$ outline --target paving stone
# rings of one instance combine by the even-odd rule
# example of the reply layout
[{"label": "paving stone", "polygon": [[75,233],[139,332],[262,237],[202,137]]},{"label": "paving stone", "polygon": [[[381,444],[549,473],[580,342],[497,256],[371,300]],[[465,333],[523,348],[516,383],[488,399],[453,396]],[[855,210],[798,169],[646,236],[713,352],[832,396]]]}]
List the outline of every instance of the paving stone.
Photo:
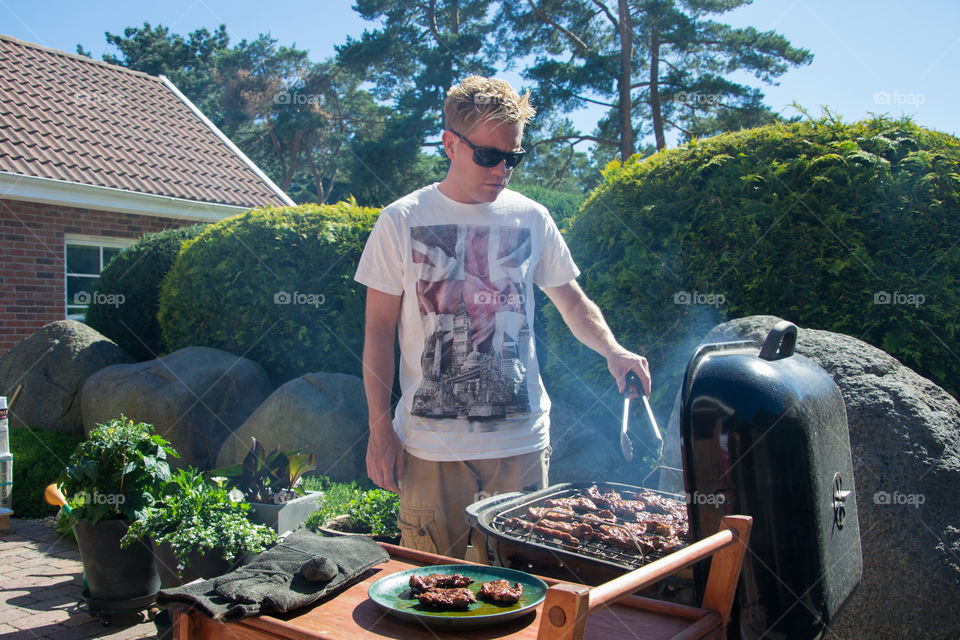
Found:
[{"label": "paving stone", "polygon": [[84,640],[88,638],[105,638],[116,640],[155,638],[156,628],[143,611],[114,615],[112,626],[104,627],[98,617],[91,616],[78,606],[82,590],[82,562],[74,541],[57,534],[51,523],[37,524],[13,518],[10,529],[0,533],[0,624],[0,640]]}]

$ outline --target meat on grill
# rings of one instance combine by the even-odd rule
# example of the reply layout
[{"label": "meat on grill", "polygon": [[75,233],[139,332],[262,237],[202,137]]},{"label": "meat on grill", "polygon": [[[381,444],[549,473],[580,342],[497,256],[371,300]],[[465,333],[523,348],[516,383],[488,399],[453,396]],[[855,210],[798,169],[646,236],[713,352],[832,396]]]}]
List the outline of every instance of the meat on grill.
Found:
[{"label": "meat on grill", "polygon": [[685,505],[679,501],[662,497],[649,490],[638,492],[633,499],[627,499],[616,491],[601,492],[595,484],[578,496],[549,499],[527,507],[525,516],[506,518],[502,523],[507,527],[559,540],[562,545],[572,545],[588,551],[594,545],[602,545],[643,556],[651,552],[671,552],[683,546],[689,530]]},{"label": "meat on grill", "polygon": [[507,579],[499,579],[492,581],[483,583],[478,594],[480,597],[489,599],[502,604],[514,604],[520,601],[523,591],[523,587],[519,582],[515,582],[512,587]]},{"label": "meat on grill", "polygon": [[597,505],[587,497],[582,496],[574,498],[567,498],[549,499],[544,502],[548,507],[555,507],[568,508],[578,512],[593,512],[598,510]]},{"label": "meat on grill", "polygon": [[473,579],[459,574],[431,574],[426,576],[416,575],[412,575],[409,582],[409,586],[414,589],[420,591],[427,591],[433,588],[446,588],[465,587],[473,583]]},{"label": "meat on grill", "polygon": [[427,606],[439,609],[450,610],[462,610],[467,609],[469,605],[477,602],[473,593],[468,588],[436,588],[436,587],[423,592],[416,596],[421,604]]},{"label": "meat on grill", "polygon": [[530,517],[535,520],[546,518],[558,521],[572,521],[576,514],[573,509],[565,507],[531,507],[526,511]]}]

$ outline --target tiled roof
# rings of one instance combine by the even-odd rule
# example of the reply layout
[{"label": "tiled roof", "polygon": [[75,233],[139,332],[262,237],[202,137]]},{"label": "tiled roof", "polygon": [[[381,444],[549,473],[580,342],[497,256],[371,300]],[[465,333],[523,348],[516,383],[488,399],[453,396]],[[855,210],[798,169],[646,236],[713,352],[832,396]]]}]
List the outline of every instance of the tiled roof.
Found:
[{"label": "tiled roof", "polygon": [[209,203],[248,207],[286,204],[278,189],[258,173],[245,157],[224,140],[214,127],[194,112],[161,78],[31,44],[0,35],[0,171]]}]

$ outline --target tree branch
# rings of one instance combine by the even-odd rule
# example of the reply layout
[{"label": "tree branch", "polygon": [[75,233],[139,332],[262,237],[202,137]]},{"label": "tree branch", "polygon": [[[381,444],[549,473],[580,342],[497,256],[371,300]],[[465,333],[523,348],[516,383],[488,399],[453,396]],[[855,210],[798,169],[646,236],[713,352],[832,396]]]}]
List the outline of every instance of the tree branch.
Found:
[{"label": "tree branch", "polygon": [[544,22],[562,33],[569,38],[580,52],[585,52],[588,48],[586,44],[577,36],[570,31],[555,22],[540,10],[535,4],[533,0],[528,0],[528,3],[539,18]]},{"label": "tree branch", "polygon": [[619,26],[618,22],[616,18],[610,11],[607,6],[600,1],[602,0],[592,0],[594,4],[600,8],[601,10],[607,17],[616,30]]},{"label": "tree branch", "polygon": [[683,133],[687,135],[691,135],[690,131],[684,128],[672,121],[664,117],[664,121],[671,126],[679,130]]},{"label": "tree branch", "polygon": [[560,136],[539,140],[535,142],[531,145],[531,149],[544,144],[559,142],[572,141],[571,146],[583,142],[593,142],[604,146],[619,147],[619,142],[604,139],[594,136],[587,136],[578,134],[572,135]]}]

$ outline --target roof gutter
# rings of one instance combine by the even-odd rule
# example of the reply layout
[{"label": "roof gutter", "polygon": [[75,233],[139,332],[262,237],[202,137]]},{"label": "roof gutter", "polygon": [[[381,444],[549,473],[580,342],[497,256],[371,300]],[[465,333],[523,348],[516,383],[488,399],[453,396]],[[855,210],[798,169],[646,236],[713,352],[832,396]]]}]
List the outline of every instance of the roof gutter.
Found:
[{"label": "roof gutter", "polygon": [[198,109],[194,103],[182,93],[177,88],[165,75],[159,75],[160,79],[201,121],[205,123],[218,138],[239,157],[242,162],[253,172],[279,197],[289,206],[294,206],[296,203],[281,189],[252,161],[209,119]]},{"label": "roof gutter", "polygon": [[18,174],[0,171],[0,199],[11,199],[72,207],[201,222],[214,222],[249,210],[249,207],[194,201],[166,196],[129,191],[113,188]]}]

